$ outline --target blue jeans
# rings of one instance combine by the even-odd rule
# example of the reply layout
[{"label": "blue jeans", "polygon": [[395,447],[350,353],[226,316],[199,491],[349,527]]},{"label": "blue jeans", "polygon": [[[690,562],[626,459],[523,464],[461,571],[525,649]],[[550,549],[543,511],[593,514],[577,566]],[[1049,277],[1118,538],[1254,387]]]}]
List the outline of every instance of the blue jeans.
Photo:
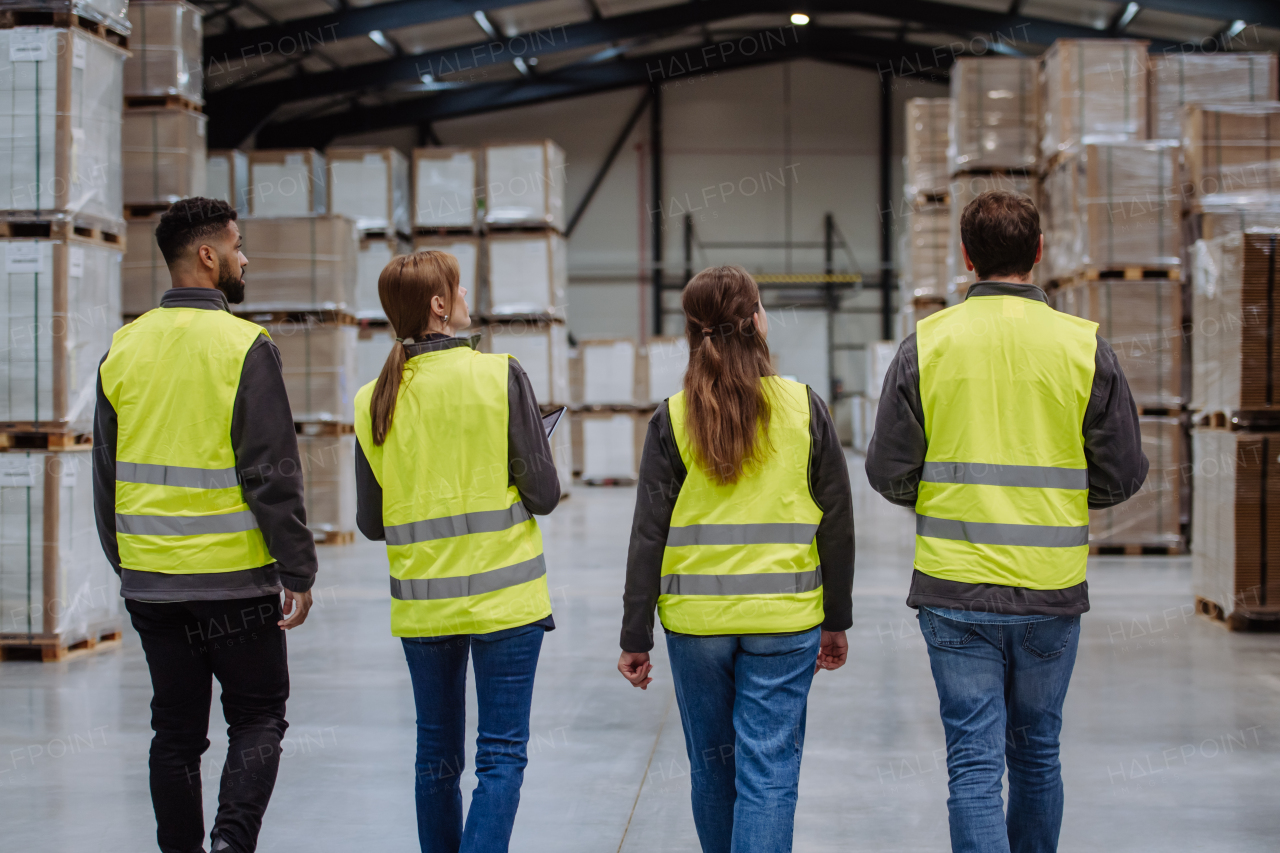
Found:
[{"label": "blue jeans", "polygon": [[[531,625],[485,634],[427,638],[401,638],[412,679],[417,714],[416,801],[418,832],[422,853],[499,853],[507,851],[519,800],[527,754],[530,708],[535,673],[545,628]],[[465,723],[466,667],[469,652],[473,652],[478,708],[476,767],[478,784],[473,794],[464,829],[460,784],[465,762]]]},{"label": "blue jeans", "polygon": [[667,633],[666,640],[691,769],[692,810],[703,853],[790,853],[808,697],[819,647],[819,628],[801,634],[706,637]]},{"label": "blue jeans", "polygon": [[[917,615],[928,647],[946,737],[950,795],[948,805],[953,853],[1053,853],[1057,848],[1064,802],[1059,750],[1062,710],[1076,656],[1080,617],[1015,616],[922,608]],[[1002,803],[1001,784],[1006,762],[1009,770],[1009,803],[1007,818]]]}]

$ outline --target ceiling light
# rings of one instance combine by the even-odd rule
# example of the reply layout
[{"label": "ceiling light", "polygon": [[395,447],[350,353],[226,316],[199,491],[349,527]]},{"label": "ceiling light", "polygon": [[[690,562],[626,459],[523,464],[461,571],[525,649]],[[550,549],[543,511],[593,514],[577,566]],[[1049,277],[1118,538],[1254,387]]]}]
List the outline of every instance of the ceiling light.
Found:
[{"label": "ceiling light", "polygon": [[790,19],[791,23],[798,26],[802,26],[807,25],[810,21],[809,15],[801,12],[791,13]]},{"label": "ceiling light", "polygon": [[385,36],[381,30],[374,29],[368,33],[369,38],[377,45],[385,50],[394,52],[394,50],[390,42]]},{"label": "ceiling light", "polygon": [[1118,29],[1124,29],[1136,16],[1140,10],[1140,5],[1136,2],[1129,2],[1123,14],[1118,23]]},{"label": "ceiling light", "polygon": [[1247,25],[1244,20],[1235,20],[1227,31],[1226,36],[1227,40],[1233,38],[1245,29]]}]

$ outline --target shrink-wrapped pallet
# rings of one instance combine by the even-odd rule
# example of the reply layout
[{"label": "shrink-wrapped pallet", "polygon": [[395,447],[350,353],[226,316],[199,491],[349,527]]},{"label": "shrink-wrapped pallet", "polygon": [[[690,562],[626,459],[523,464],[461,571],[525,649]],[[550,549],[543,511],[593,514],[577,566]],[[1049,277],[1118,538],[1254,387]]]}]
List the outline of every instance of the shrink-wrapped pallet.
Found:
[{"label": "shrink-wrapped pallet", "polygon": [[1179,139],[1182,135],[1182,109],[1189,104],[1222,104],[1242,102],[1275,101],[1277,97],[1277,56],[1273,53],[1223,52],[1215,53],[1169,53],[1159,52],[1150,56],[1150,136],[1156,139]]},{"label": "shrink-wrapped pallet", "polygon": [[0,12],[41,12],[71,14],[104,24],[112,32],[127,36],[131,34],[131,23],[128,14],[129,0],[0,0]]},{"label": "shrink-wrapped pallet", "polygon": [[[1241,232],[1252,229],[1273,230],[1280,230],[1280,207],[1270,208],[1234,205],[1213,206],[1191,216],[1194,239],[1212,239],[1228,233]],[[1276,202],[1280,205],[1280,195]]]},{"label": "shrink-wrapped pallet", "polygon": [[487,257],[488,282],[487,305],[481,304],[485,313],[497,315],[542,315],[564,318],[567,298],[567,253],[564,237],[552,231],[510,233],[490,233],[485,241]]},{"label": "shrink-wrapped pallet", "polygon": [[258,311],[306,311],[333,310],[349,312],[354,309],[359,246],[353,222],[342,216],[303,216],[272,218],[249,217],[238,220],[244,251],[250,262],[245,271],[246,289],[244,303],[234,309],[238,313]]},{"label": "shrink-wrapped pallet", "polygon": [[945,201],[949,172],[947,158],[948,128],[952,103],[950,98],[912,98],[906,104],[906,123],[905,195],[912,204],[920,205]]},{"label": "shrink-wrapped pallet", "polygon": [[639,405],[647,402],[648,394],[646,387],[647,370],[634,339],[581,339],[578,344],[578,357],[582,371],[582,391],[580,402],[585,405]]},{"label": "shrink-wrapped pallet", "polygon": [[443,251],[455,256],[459,262],[460,286],[468,290],[465,299],[475,324],[480,305],[484,304],[481,292],[483,288],[483,277],[480,273],[480,264],[482,257],[480,237],[463,234],[444,235],[420,235],[414,238],[412,250],[416,252],[432,250]]},{"label": "shrink-wrapped pallet", "polygon": [[1092,546],[1138,546],[1180,549],[1183,543],[1182,530],[1182,496],[1186,487],[1185,448],[1183,431],[1178,417],[1141,416],[1139,420],[1142,450],[1149,462],[1149,472],[1141,487],[1132,497],[1115,507],[1090,510],[1089,541]]},{"label": "shrink-wrapped pallet", "polygon": [[638,470],[649,419],[654,415],[651,410],[618,412],[575,412],[573,424],[581,479],[587,483],[633,482],[638,479]]},{"label": "shrink-wrapped pallet", "polygon": [[549,226],[559,231],[565,228],[564,200],[566,183],[564,151],[550,139],[536,142],[492,144],[485,147],[485,189],[486,205],[485,220],[490,226],[507,227]]},{"label": "shrink-wrapped pallet", "polygon": [[1110,344],[1116,354],[1136,403],[1141,408],[1177,409],[1183,402],[1181,389],[1183,339],[1181,282],[1166,280],[1129,280],[1082,281],[1057,292],[1057,307],[1061,312],[1099,323],[1098,334]]},{"label": "shrink-wrapped pallet", "polygon": [[0,239],[0,303],[6,307],[3,316],[4,343],[0,358],[0,424],[88,435],[92,430],[98,362],[110,347],[112,334],[120,325],[120,252],[95,243],[61,239],[34,240]]},{"label": "shrink-wrapped pallet", "polygon": [[[961,252],[960,221],[965,207],[982,193],[989,191],[1002,191],[1018,193],[1026,196],[1035,202],[1038,194],[1038,182],[1031,174],[1022,172],[1009,173],[963,174],[953,177],[950,186],[950,222],[948,232],[947,267],[947,294],[950,301],[962,300],[969,286],[976,280],[974,272],[967,270]],[[1043,281],[1042,271],[1037,269],[1033,271],[1033,282]]]},{"label": "shrink-wrapped pallet", "polygon": [[0,454],[0,643],[45,646],[46,659],[57,659],[66,646],[118,632],[123,624],[118,578],[103,553],[95,524],[92,481],[92,452],[11,451]]},{"label": "shrink-wrapped pallet", "polygon": [[413,154],[414,208],[414,226],[418,228],[474,228],[478,221],[478,199],[482,198],[483,184],[480,167],[481,155],[480,149],[443,147],[415,149]]},{"label": "shrink-wrapped pallet", "polygon": [[1058,153],[1089,143],[1147,139],[1148,42],[1143,40],[1109,39],[1070,40],[1060,38],[1045,52],[1043,68],[1043,132],[1041,140],[1042,157],[1047,161]]},{"label": "shrink-wrapped pallet", "polygon": [[362,237],[359,242],[354,308],[353,314],[359,319],[386,320],[378,290],[378,282],[382,271],[393,258],[411,252],[410,244],[402,238],[377,236],[373,237]]},{"label": "shrink-wrapped pallet", "polygon": [[196,7],[181,0],[133,0],[128,6],[128,16],[133,29],[129,45],[131,55],[124,66],[124,95],[129,96],[178,96],[197,104],[203,104],[203,83],[202,12]]},{"label": "shrink-wrapped pallet", "polygon": [[1280,464],[1280,434],[1197,429],[1193,432],[1195,495],[1192,512],[1192,592],[1201,599],[1215,605],[1230,625],[1240,618],[1280,619],[1280,591],[1276,587],[1272,568],[1280,556]]},{"label": "shrink-wrapped pallet", "polygon": [[528,376],[537,402],[546,405],[566,405],[570,404],[569,381],[569,351],[566,328],[563,323],[513,321],[486,325],[481,330],[480,349],[485,352],[510,354],[516,358]]},{"label": "shrink-wrapped pallet", "polygon": [[1192,410],[1215,412],[1266,411],[1280,408],[1277,392],[1277,371],[1280,367],[1280,346],[1276,346],[1275,287],[1280,278],[1276,255],[1280,239],[1280,232],[1249,231],[1226,234],[1211,240],[1199,240],[1193,248],[1192,345]]},{"label": "shrink-wrapped pallet", "polygon": [[644,348],[644,357],[646,366],[648,403],[657,405],[683,389],[683,382],[689,359],[689,347],[687,337],[667,337],[650,338]]},{"label": "shrink-wrapped pallet", "polygon": [[122,138],[124,203],[131,205],[153,205],[170,204],[181,199],[205,195],[207,175],[206,116],[197,112],[179,108],[132,108],[124,113]]},{"label": "shrink-wrapped pallet", "polygon": [[953,64],[950,77],[951,110],[948,152],[949,173],[984,170],[1034,169],[1039,161],[1039,61],[1034,58],[1000,57],[960,57]]},{"label": "shrink-wrapped pallet", "polygon": [[251,215],[259,217],[294,217],[325,213],[327,198],[325,157],[315,149],[270,149],[249,152],[249,206]]},{"label": "shrink-wrapped pallet", "polygon": [[302,321],[269,324],[265,325],[280,353],[286,391],[295,421],[353,423],[358,370],[356,346],[358,331],[355,325],[318,324]]},{"label": "shrink-wrapped pallet", "polygon": [[234,207],[240,216],[247,216],[249,212],[249,168],[248,155],[237,149],[217,149],[208,152],[206,174],[206,197],[223,200]]},{"label": "shrink-wrapped pallet", "polygon": [[573,450],[573,422],[577,415],[566,411],[549,439],[553,460],[560,486],[562,500],[569,495],[572,487],[574,467]]},{"label": "shrink-wrapped pallet", "polygon": [[1187,179],[1184,190],[1198,206],[1251,205],[1276,206],[1280,201],[1280,102],[1272,102],[1189,106],[1185,109],[1182,138]]},{"label": "shrink-wrapped pallet", "polygon": [[389,326],[372,326],[362,325],[359,329],[356,347],[356,369],[357,373],[356,384],[357,391],[366,384],[377,380],[394,344],[394,333]]},{"label": "shrink-wrapped pallet", "polygon": [[906,230],[902,290],[909,297],[945,295],[947,291],[947,262],[950,222],[950,209],[948,205],[931,205],[910,211],[906,218]]},{"label": "shrink-wrapped pallet", "polygon": [[355,435],[303,435],[297,436],[303,477],[304,497],[308,528],[318,534],[353,533],[356,529],[356,502],[354,449]]},{"label": "shrink-wrapped pallet", "polygon": [[410,230],[409,167],[407,158],[396,149],[388,147],[331,147],[324,152],[328,170],[328,212],[353,219],[359,231],[384,232],[387,236],[408,235]]},{"label": "shrink-wrapped pallet", "polygon": [[122,230],[121,157],[122,76],[125,50],[82,31],[43,27],[0,28],[0,57],[8,57],[8,62],[0,62],[0,207],[7,215],[46,220],[57,218],[70,219],[115,232]]},{"label": "shrink-wrapped pallet", "polygon": [[161,297],[171,286],[171,277],[155,238],[155,229],[160,219],[157,215],[143,219],[132,219],[127,222],[127,243],[121,266],[121,313],[126,317],[135,317],[159,306]]}]

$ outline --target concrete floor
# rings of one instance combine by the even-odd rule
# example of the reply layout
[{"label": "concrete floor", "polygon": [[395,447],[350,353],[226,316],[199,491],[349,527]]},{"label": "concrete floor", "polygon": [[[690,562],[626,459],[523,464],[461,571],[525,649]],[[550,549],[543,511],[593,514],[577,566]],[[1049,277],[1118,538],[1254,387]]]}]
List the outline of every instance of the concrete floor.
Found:
[{"label": "concrete floor", "polygon": [[[1067,796],[1062,851],[1273,851],[1280,848],[1280,816],[1274,791],[1280,763],[1280,635],[1234,635],[1191,613],[1188,558],[1101,558],[1091,564],[1093,610],[1086,616],[1076,673],[1067,702],[1063,754]],[[646,693],[633,690],[615,671],[625,557],[633,500],[631,489],[578,489],[543,525],[557,628],[544,643],[533,708],[531,758],[511,848],[520,853],[698,851],[688,800],[688,767],[662,643],[655,650],[656,682]],[[796,828],[796,851],[940,851],[948,849],[943,737],[924,645],[905,599],[912,546],[912,514],[886,504],[865,485],[860,458],[852,457],[858,553],[850,663],[837,673],[819,673],[812,691]],[[305,626],[290,635],[293,683],[286,757],[261,837],[261,851],[414,851],[413,704],[403,653],[388,631],[386,564],[381,545],[323,547],[316,606]],[[30,853],[106,853],[155,849],[146,771],[150,686],[136,634],[127,629],[124,648],[62,664],[0,664],[0,849]],[[205,760],[206,819],[211,821],[226,738],[215,699],[213,744]]]}]

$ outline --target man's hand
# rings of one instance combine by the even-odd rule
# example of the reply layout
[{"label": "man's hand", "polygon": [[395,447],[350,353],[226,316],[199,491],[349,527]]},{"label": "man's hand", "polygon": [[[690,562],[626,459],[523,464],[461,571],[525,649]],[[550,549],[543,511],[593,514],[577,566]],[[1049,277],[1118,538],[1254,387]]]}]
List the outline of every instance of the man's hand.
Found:
[{"label": "man's hand", "polygon": [[821,669],[832,670],[838,669],[845,664],[848,650],[848,645],[846,635],[844,631],[833,632],[821,630],[820,648],[814,673]]},{"label": "man's hand", "polygon": [[638,653],[622,652],[618,664],[618,669],[625,678],[634,686],[645,689],[652,680],[649,676],[652,667],[649,654],[645,652]]},{"label": "man's hand", "polygon": [[304,622],[312,605],[312,595],[310,591],[299,593],[294,592],[286,588],[284,592],[285,599],[284,604],[285,618],[278,622],[278,626],[285,630],[299,626]]}]

